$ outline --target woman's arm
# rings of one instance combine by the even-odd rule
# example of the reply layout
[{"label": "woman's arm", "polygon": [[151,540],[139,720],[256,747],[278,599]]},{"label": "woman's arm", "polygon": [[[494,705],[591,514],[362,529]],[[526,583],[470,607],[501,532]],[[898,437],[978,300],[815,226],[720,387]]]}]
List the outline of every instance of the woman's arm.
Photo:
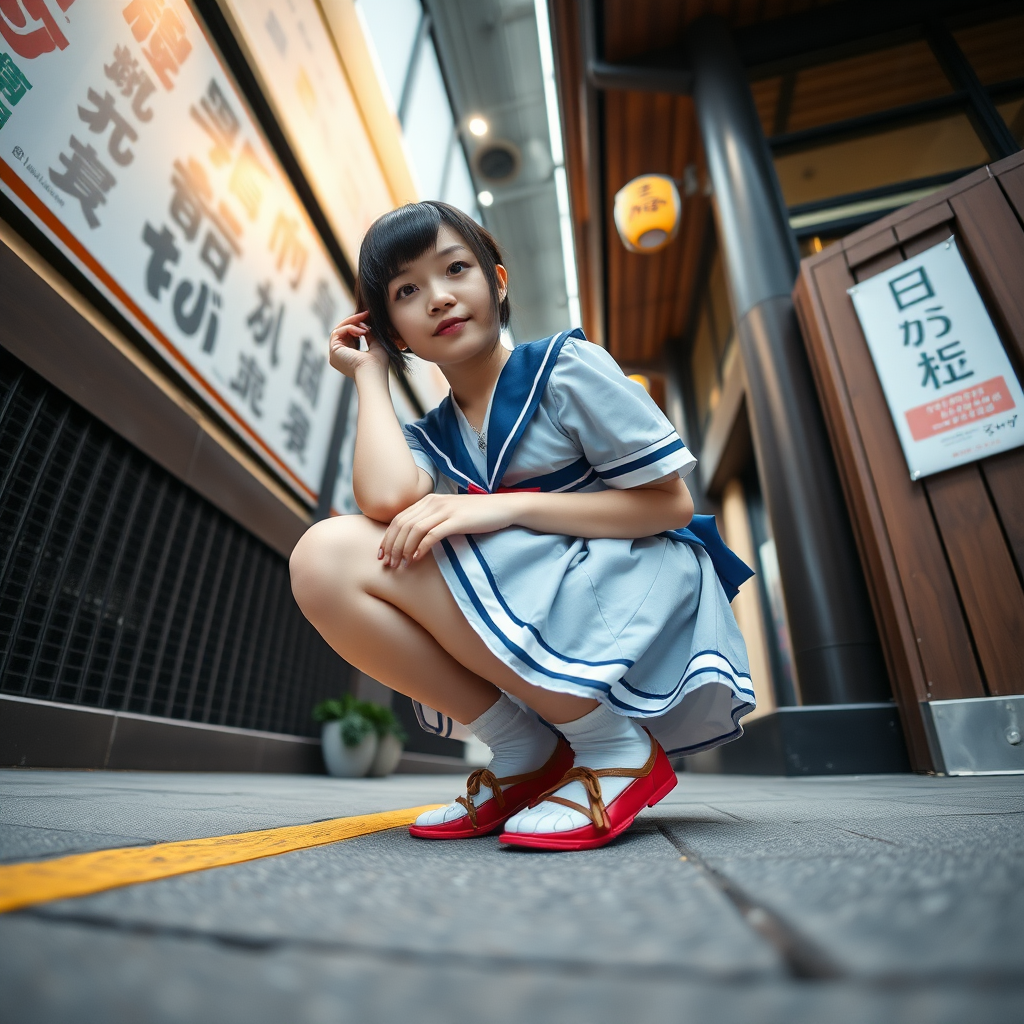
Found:
[{"label": "woman's arm", "polygon": [[381,556],[388,566],[421,559],[441,538],[458,533],[489,533],[515,525],[539,532],[589,538],[640,538],[687,526],[693,516],[693,502],[685,483],[674,476],[643,486],[621,490],[612,489],[587,493],[555,493],[523,492],[492,495],[428,495],[395,516],[385,534]]},{"label": "woman's arm", "polygon": [[[380,522],[390,522],[397,514],[415,503],[433,490],[433,483],[429,475],[416,466],[396,415],[390,394],[388,373],[389,364],[386,352],[368,333],[362,322],[368,314],[362,312],[344,320],[331,334],[331,365],[354,379],[358,396],[357,425],[353,465],[353,492],[356,502],[365,515]],[[362,352],[357,349],[361,337],[367,337],[368,351]]]}]

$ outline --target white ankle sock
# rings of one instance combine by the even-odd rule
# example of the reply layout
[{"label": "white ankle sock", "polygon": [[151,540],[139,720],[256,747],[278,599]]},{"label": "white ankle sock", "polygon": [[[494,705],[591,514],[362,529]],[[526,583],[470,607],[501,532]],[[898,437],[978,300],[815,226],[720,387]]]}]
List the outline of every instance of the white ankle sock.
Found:
[{"label": "white ankle sock", "polygon": [[[503,693],[496,703],[466,727],[491,749],[492,757],[487,767],[498,778],[516,775],[532,771],[544,765],[553,753],[558,741],[556,734],[540,722],[535,714],[524,710]],[[426,812],[416,820],[416,825],[434,825],[454,820],[465,815],[467,811],[460,803],[453,803],[446,807]],[[493,796],[489,787],[483,787],[472,800],[478,808]]]},{"label": "white ankle sock", "polygon": [[[602,705],[582,718],[557,726],[572,747],[575,755],[574,765],[595,769],[610,768],[640,768],[647,762],[651,752],[651,739],[632,719],[618,715]],[[592,823],[588,817],[560,804],[544,802],[535,807],[525,809],[506,822],[505,831],[527,833],[568,831]],[[603,801],[608,805],[635,779],[625,777],[606,777],[600,779]],[[557,791],[557,795],[586,807],[590,803],[582,783],[574,781]]]}]

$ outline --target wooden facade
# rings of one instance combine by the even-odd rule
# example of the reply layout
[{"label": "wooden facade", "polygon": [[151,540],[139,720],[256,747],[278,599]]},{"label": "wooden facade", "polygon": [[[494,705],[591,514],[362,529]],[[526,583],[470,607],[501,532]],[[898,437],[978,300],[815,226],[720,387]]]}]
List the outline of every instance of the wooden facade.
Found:
[{"label": "wooden facade", "polygon": [[970,174],[945,189],[861,229],[802,263],[794,298],[846,496],[914,769],[935,770],[922,719],[922,701],[1024,694],[1024,447],[912,482],[848,288],[954,235],[1020,380],[1024,372],[1024,154],[1018,154]]}]

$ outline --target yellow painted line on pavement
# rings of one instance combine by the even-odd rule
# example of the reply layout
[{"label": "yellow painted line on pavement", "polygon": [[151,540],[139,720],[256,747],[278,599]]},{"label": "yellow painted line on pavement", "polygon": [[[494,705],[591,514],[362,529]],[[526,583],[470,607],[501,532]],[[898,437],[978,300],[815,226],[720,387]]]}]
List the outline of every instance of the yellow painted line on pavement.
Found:
[{"label": "yellow painted line on pavement", "polygon": [[329,820],[308,825],[288,826],[216,837],[170,842],[141,847],[116,848],[46,860],[0,866],[0,913],[52,900],[81,896],[119,887],[217,867],[241,863],[293,851],[332,843],[410,824],[423,812],[444,805],[426,805],[419,807]]}]

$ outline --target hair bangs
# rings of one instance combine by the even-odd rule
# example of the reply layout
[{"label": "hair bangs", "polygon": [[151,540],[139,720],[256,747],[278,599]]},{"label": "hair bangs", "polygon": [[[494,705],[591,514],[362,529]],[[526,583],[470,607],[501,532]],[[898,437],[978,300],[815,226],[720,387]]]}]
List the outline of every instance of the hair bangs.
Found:
[{"label": "hair bangs", "polygon": [[385,287],[410,264],[435,246],[442,220],[437,210],[426,203],[405,205],[380,217],[370,228],[360,252],[359,277],[371,277]]}]

